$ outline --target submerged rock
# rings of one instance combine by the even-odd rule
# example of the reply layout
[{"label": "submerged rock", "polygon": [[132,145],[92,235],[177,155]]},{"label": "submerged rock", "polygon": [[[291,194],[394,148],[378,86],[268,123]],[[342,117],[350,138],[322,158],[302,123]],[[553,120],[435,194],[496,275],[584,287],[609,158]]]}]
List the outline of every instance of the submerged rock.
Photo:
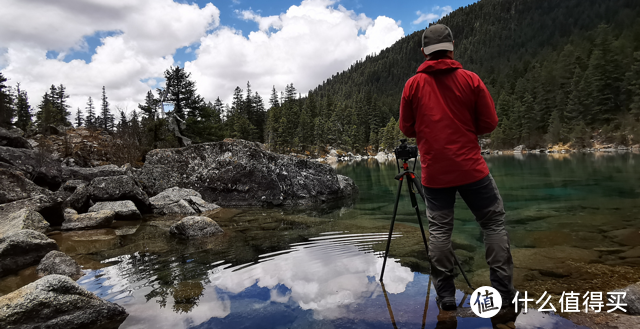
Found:
[{"label": "submerged rock", "polygon": [[171,226],[170,231],[171,234],[177,235],[188,238],[192,238],[205,237],[224,232],[216,222],[208,217],[196,216],[189,216],[191,217],[186,217],[177,223]]},{"label": "submerged rock", "polygon": [[145,164],[137,176],[145,191],[150,195],[155,195],[175,186],[194,190],[202,194],[202,199],[223,206],[248,206],[317,204],[341,200],[355,192],[355,187],[346,176],[341,184],[338,174],[330,166],[312,161],[274,153],[264,150],[262,144],[238,140],[226,140],[221,142],[192,145],[185,148],[153,150],[147,154]]},{"label": "submerged rock", "polygon": [[111,226],[116,215],[115,211],[109,210],[103,210],[96,212],[81,214],[74,213],[75,211],[71,209],[67,209],[65,212],[65,220],[62,224],[62,230],[87,229],[105,228]]},{"label": "submerged rock", "polygon": [[173,187],[149,199],[153,209],[154,213],[162,215],[172,214],[193,215],[220,208],[217,205],[204,201],[199,193],[193,190],[175,187]]},{"label": "submerged rock", "polygon": [[32,148],[29,142],[19,134],[16,134],[3,128],[0,128],[0,146],[4,146],[14,148],[32,149]]},{"label": "submerged rock", "polygon": [[0,217],[0,237],[4,236],[7,234],[21,230],[32,230],[43,233],[48,229],[49,223],[45,220],[41,214],[33,210],[27,209],[23,209],[5,217],[5,216]]},{"label": "submerged rock", "polygon": [[102,300],[95,295],[81,287],[71,279],[65,276],[55,274],[46,276],[5,296],[0,297],[0,328],[46,328],[53,329],[98,328],[103,329],[118,328],[128,315],[124,308],[116,304]]},{"label": "submerged rock", "polygon": [[115,212],[115,220],[137,220],[142,217],[140,213],[133,202],[129,200],[124,200],[121,201],[97,202],[96,204],[89,208],[89,212],[96,212],[104,210],[110,210]]},{"label": "submerged rock", "polygon": [[8,275],[30,266],[36,265],[47,253],[53,250],[59,250],[56,242],[41,233],[30,230],[21,230],[9,234],[0,238],[0,277]]},{"label": "submerged rock", "polygon": [[41,260],[37,268],[37,272],[40,277],[53,274],[57,274],[67,276],[74,280],[78,279],[84,275],[80,266],[70,257],[64,253],[59,251],[51,251]]}]

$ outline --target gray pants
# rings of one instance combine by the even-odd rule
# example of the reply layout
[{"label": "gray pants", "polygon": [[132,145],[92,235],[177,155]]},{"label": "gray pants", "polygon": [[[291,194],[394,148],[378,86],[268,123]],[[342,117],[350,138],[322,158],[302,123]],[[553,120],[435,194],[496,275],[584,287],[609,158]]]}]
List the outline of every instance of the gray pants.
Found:
[{"label": "gray pants", "polygon": [[429,252],[432,264],[431,271],[432,278],[438,297],[443,298],[455,296],[454,273],[454,267],[455,263],[452,252],[451,237],[454,225],[454,207],[457,191],[474,215],[483,232],[487,263],[490,268],[490,278],[491,284],[501,295],[503,299],[511,300],[515,291],[513,284],[513,261],[511,256],[509,239],[504,226],[505,213],[502,200],[497,187],[491,175],[489,175],[479,181],[460,186],[445,188],[434,188],[424,187],[427,200],[429,225]]}]

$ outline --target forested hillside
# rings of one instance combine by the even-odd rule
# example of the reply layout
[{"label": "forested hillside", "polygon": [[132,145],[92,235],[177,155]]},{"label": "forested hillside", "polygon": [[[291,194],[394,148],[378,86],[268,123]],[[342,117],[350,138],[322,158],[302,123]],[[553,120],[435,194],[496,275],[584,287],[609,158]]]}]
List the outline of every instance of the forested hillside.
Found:
[{"label": "forested hillside", "polygon": [[[456,58],[467,69],[475,72],[485,81],[495,101],[500,121],[498,129],[491,134],[492,148],[509,148],[522,144],[528,147],[545,147],[550,144],[569,143],[575,148],[590,146],[592,140],[628,145],[640,143],[640,0],[483,0],[453,12],[439,21],[449,26],[454,33]],[[263,142],[275,151],[321,153],[331,146],[356,153],[375,152],[381,149],[391,150],[401,136],[397,123],[400,96],[406,80],[412,76],[424,59],[420,52],[422,30],[400,39],[389,48],[355,63],[348,69],[332,76],[302,98],[292,83],[282,92],[274,88],[266,106],[261,96],[252,92],[249,81],[244,90],[237,86],[231,104],[224,104],[219,100],[206,100],[199,95],[195,83],[183,68],[171,67],[165,71],[166,88],[148,92],[144,103],[135,111],[126,113],[110,105],[105,88],[96,92],[101,99],[95,103],[90,96],[85,109],[72,111],[67,104],[66,86],[53,84],[35,109],[31,107],[29,97],[19,84],[11,88],[0,72],[0,126],[45,133],[49,125],[73,125],[105,130],[128,140],[127,144],[143,153],[153,148],[174,147],[179,145],[168,127],[168,119],[159,114],[161,98],[171,103],[176,117],[184,123],[180,133],[197,143],[220,140],[227,137]]]},{"label": "forested hillside", "polygon": [[[438,21],[451,27],[455,41],[455,57],[467,69],[478,73],[488,86],[496,103],[501,125],[492,135],[494,147],[512,147],[519,144],[535,147],[560,142],[586,145],[593,136],[624,144],[640,142],[640,52],[640,2],[629,0],[484,0],[457,10]],[[331,103],[358,110],[364,106],[363,112],[356,120],[360,144],[376,144],[376,134],[384,125],[380,117],[387,115],[397,118],[401,92],[407,79],[411,77],[424,59],[420,53],[422,30],[407,36],[379,54],[354,64],[350,69],[334,76],[313,91],[312,97],[322,103],[331,98]],[[337,121],[350,122],[348,117]],[[329,120],[328,114],[323,120]]]}]

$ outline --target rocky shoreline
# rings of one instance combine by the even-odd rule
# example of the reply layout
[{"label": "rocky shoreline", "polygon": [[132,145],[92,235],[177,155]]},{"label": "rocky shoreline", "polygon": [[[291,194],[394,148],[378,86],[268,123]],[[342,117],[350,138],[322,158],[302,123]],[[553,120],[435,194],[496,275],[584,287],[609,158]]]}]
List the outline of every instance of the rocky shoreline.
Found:
[{"label": "rocky shoreline", "polygon": [[95,231],[117,228],[119,223],[138,221],[146,214],[175,215],[175,222],[169,231],[178,238],[194,239],[225,233],[215,221],[204,215],[221,210],[220,206],[261,207],[319,205],[351,199],[358,191],[352,180],[338,174],[328,165],[266,151],[262,145],[240,140],[226,140],[222,142],[194,145],[183,148],[150,151],[141,169],[126,165],[121,167],[110,165],[88,168],[66,165],[71,162],[33,148],[39,144],[0,128],[0,177],[4,183],[0,188],[0,278],[37,265],[37,274],[42,278],[0,298],[0,327],[86,328],[90,327],[117,328],[127,317],[126,311],[120,306],[100,299],[74,282],[83,274],[80,265],[59,250],[57,243],[45,235],[63,231]]}]

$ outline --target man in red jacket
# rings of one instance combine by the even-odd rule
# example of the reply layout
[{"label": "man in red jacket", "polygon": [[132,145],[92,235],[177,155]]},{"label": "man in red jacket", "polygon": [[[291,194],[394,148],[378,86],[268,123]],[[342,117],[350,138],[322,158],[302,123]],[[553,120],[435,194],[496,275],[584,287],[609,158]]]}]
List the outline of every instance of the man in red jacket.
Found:
[{"label": "man in red jacket", "polygon": [[454,206],[458,192],[472,212],[483,231],[487,262],[490,267],[490,278],[492,286],[500,292],[504,305],[511,303],[515,293],[512,281],[513,275],[513,264],[508,237],[504,225],[505,213],[502,200],[497,187],[480,152],[477,136],[492,132],[496,128],[498,121],[492,97],[479,77],[472,72],[463,69],[461,64],[453,59],[453,40],[451,31],[447,26],[436,23],[424,31],[422,52],[427,60],[417,69],[417,74],[407,81],[402,96],[400,110],[400,129],[408,137],[415,137],[419,148],[422,171],[422,181],[427,199],[430,241],[429,250],[432,266],[431,272],[441,310],[455,310],[454,259],[451,240],[454,222]]}]

